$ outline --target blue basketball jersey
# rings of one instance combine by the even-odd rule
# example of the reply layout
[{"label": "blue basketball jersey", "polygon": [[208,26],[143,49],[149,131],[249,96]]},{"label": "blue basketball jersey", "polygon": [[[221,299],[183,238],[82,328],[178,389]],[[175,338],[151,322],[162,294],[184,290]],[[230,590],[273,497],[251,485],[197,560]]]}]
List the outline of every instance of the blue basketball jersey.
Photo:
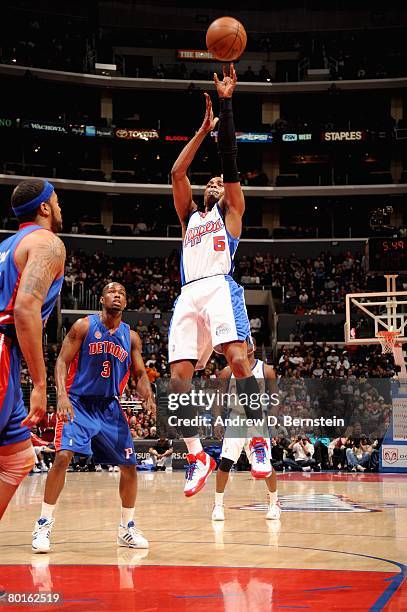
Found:
[{"label": "blue basketball jersey", "polygon": [[130,327],[123,321],[113,334],[102,324],[101,317],[97,314],[88,316],[89,324],[89,329],[75,358],[71,364],[68,373],[66,388],[69,394],[80,396],[103,397],[115,397],[121,395],[129,379],[131,362],[131,350]]},{"label": "blue basketball jersey", "polygon": [[[15,252],[17,247],[23,238],[34,231],[43,230],[41,226],[31,223],[25,223],[20,225],[18,232],[4,241],[0,245],[0,331],[9,336],[15,337],[14,317],[14,305],[21,276],[15,262]],[[53,281],[42,306],[41,314],[43,322],[46,322],[53,309],[63,282],[63,275]]]}]

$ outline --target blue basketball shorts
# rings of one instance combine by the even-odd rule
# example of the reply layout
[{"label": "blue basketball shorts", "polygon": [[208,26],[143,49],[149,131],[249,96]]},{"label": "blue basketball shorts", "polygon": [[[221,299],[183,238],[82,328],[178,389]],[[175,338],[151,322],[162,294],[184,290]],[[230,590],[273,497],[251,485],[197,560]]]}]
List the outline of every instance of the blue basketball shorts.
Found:
[{"label": "blue basketball shorts", "polygon": [[58,419],[55,434],[55,451],[66,450],[85,455],[93,455],[95,463],[103,463],[115,465],[136,465],[134,446],[127,421],[119,402],[116,398],[100,398],[79,396],[71,394],[69,397],[74,411],[74,419],[66,424]]},{"label": "blue basketball shorts", "polygon": [[28,415],[24,405],[20,380],[21,360],[21,353],[17,343],[0,332],[0,446],[10,445],[30,438],[30,430],[25,426],[21,426],[22,420]]}]

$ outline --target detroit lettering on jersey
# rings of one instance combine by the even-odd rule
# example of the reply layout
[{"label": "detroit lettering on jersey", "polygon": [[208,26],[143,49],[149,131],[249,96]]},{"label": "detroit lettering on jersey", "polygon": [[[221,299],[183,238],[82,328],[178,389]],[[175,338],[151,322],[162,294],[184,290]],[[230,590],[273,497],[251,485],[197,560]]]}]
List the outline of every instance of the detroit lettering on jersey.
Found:
[{"label": "detroit lettering on jersey", "polygon": [[89,343],[89,355],[96,355],[106,353],[114,355],[119,361],[123,363],[128,356],[129,353],[119,345],[109,341],[102,341],[100,342],[93,342]]},{"label": "detroit lettering on jersey", "polygon": [[122,321],[117,329],[112,333],[104,326],[99,315],[88,315],[89,329],[74,360],[70,365],[66,383],[66,389],[70,394],[81,396],[113,397],[121,395],[129,379],[131,362],[131,344],[130,329],[128,325]]}]

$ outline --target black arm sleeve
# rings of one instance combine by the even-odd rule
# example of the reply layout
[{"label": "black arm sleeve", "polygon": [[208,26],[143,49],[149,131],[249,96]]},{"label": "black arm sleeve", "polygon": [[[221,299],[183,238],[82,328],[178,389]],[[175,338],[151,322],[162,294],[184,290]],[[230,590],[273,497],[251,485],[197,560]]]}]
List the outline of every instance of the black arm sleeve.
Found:
[{"label": "black arm sleeve", "polygon": [[236,162],[237,156],[237,147],[233,114],[232,102],[232,98],[220,98],[220,114],[218,136],[218,148],[220,156],[224,183],[234,183],[239,182],[239,175]]}]

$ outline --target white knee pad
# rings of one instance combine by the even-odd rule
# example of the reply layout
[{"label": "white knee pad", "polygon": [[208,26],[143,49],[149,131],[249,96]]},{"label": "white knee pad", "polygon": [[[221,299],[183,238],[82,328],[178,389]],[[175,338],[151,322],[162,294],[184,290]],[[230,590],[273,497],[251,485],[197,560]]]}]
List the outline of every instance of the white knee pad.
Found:
[{"label": "white knee pad", "polygon": [[12,486],[18,486],[23,479],[32,469],[35,463],[35,453],[32,446],[15,453],[17,454],[5,455],[0,455],[0,481]]}]

